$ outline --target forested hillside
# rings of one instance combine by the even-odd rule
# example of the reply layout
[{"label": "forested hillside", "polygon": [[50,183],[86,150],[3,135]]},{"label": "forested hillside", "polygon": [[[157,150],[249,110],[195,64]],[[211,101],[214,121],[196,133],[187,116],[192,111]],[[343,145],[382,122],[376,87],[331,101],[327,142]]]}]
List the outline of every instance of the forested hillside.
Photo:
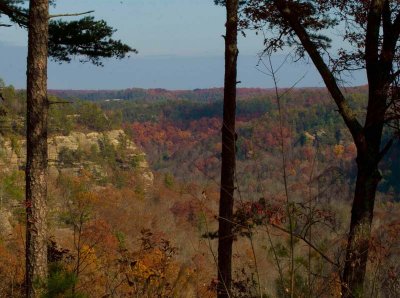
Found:
[{"label": "forested hillside", "polygon": [[[205,100],[194,95],[184,98],[153,98],[151,89],[149,97],[116,101],[111,98],[87,102],[82,100],[52,97],[49,126],[50,178],[51,241],[49,249],[52,257],[50,264],[49,293],[73,293],[89,297],[97,297],[111,292],[118,297],[126,295],[176,297],[178,292],[186,293],[182,297],[212,297],[216,222],[218,195],[220,153],[221,101],[217,93]],[[343,236],[348,222],[347,214],[355,181],[355,147],[324,89],[294,89],[287,93],[282,102],[284,113],[284,141],[287,146],[288,191],[293,200],[293,216],[296,221],[296,286],[299,292],[306,282],[307,272],[319,272],[320,276],[313,276],[313,291],[328,291],[336,296],[335,282],[326,279],[335,279],[332,263],[340,262]],[[239,91],[237,133],[237,180],[239,200],[234,219],[238,222],[236,243],[234,291],[238,297],[250,297],[257,292],[258,283],[271,285],[264,290],[273,297],[282,295],[281,283],[287,278],[288,252],[284,191],[282,176],[278,112],[272,91],[247,89]],[[4,294],[22,290],[23,274],[21,268],[23,213],[23,167],[24,93],[5,86],[2,91],[2,164],[2,241],[3,287]],[[396,143],[384,161],[383,172],[384,180],[379,189],[378,211],[379,225],[389,232],[390,238],[376,233],[374,257],[389,268],[395,265],[397,238],[397,202],[399,197],[398,166],[396,158],[400,148]],[[366,100],[365,88],[353,88],[346,93],[353,107],[360,111]],[[382,270],[381,263],[376,263],[377,272],[368,278],[373,282],[385,288],[391,271]],[[307,230],[312,227],[314,245],[307,249]],[[262,268],[278,268],[275,275]],[[202,90],[204,94],[214,94],[214,90]],[[14,164],[9,161],[14,156],[20,163]],[[185,91],[189,95],[198,91]]]},{"label": "forested hillside", "polygon": [[[219,176],[221,113],[222,104],[219,91],[213,89],[197,91],[163,91],[154,99],[154,90],[142,90],[144,98],[120,100],[105,97],[101,90],[91,101],[81,100],[68,96],[51,98],[49,125],[50,199],[52,241],[49,248],[52,258],[50,268],[49,291],[94,297],[111,291],[116,295],[159,295],[172,298],[179,291],[185,291],[185,295],[214,296],[211,278],[213,274]],[[348,222],[346,215],[349,209],[355,178],[355,147],[324,89],[291,89],[282,100],[284,115],[283,139],[287,147],[288,191],[293,200],[294,215],[296,222],[296,286],[300,291],[310,269],[322,275],[312,277],[314,289],[335,294],[334,282],[327,284],[325,274],[331,274],[331,262],[339,262],[343,248],[341,244]],[[234,292],[247,298],[257,292],[257,283],[267,284],[265,292],[280,296],[280,277],[266,273],[262,268],[279,266],[284,280],[290,247],[286,241],[284,188],[282,181],[279,122],[277,106],[271,90],[243,89],[239,91],[237,130],[237,183],[239,200],[235,213],[237,229]],[[23,163],[25,158],[23,136],[25,124],[24,92],[5,86],[2,90],[3,101],[1,105],[2,161],[2,274],[3,278],[2,293],[22,291],[23,273],[21,269],[23,213]],[[384,179],[380,186],[377,215],[389,238],[384,234],[377,234],[374,243],[376,250],[372,255],[377,272],[368,279],[379,285],[389,282],[393,271],[385,271],[383,266],[396,257],[398,204],[400,187],[398,177],[399,166],[396,158],[400,150],[397,142],[384,160],[383,175]],[[360,113],[366,100],[365,87],[348,89],[347,95],[354,109]],[[313,246],[307,250],[307,231],[312,228]]]},{"label": "forested hillside", "polygon": [[[179,178],[207,180],[211,177],[217,179],[219,166],[221,114],[222,110],[221,89],[177,91],[158,90],[156,98],[153,90],[142,90],[140,96],[135,96],[136,92],[131,90],[111,91],[105,93],[101,91],[88,91],[89,97],[106,111],[120,113],[124,127],[147,152],[154,170],[171,172]],[[317,146],[320,162],[334,163],[339,162],[346,177],[354,180],[356,174],[351,169],[356,150],[346,129],[331,101],[328,91],[322,88],[291,89],[282,100],[285,113],[287,135],[293,152],[299,160],[305,160],[308,151]],[[237,157],[240,163],[255,180],[257,169],[252,169],[248,172],[251,163],[261,164],[266,161],[265,154],[273,155],[279,165],[279,148],[278,113],[273,90],[261,89],[238,89],[237,117],[238,123]],[[381,190],[385,192],[389,191],[398,196],[400,188],[396,178],[397,166],[395,157],[399,151],[397,143],[386,158],[384,172],[385,181],[381,184]],[[352,107],[362,114],[362,110],[366,103],[366,87],[346,88],[347,95]],[[51,91],[68,99],[78,95],[85,97],[85,91]],[[124,99],[116,100],[118,94],[130,94]],[[256,183],[245,180],[242,185]],[[282,89],[282,94],[288,90]]]},{"label": "forested hillside", "polygon": [[[296,298],[329,297],[360,298],[400,297],[400,33],[400,5],[398,1],[250,0],[178,1],[116,1],[0,0],[0,28],[11,33],[2,35],[1,44],[27,54],[26,63],[12,61],[15,53],[4,54],[2,76],[14,83],[12,68],[27,80],[16,89],[0,80],[0,298],[109,298],[114,297],[181,298]],[[122,67],[117,67],[139,52],[129,44],[137,44],[145,53],[139,59],[149,67],[140,69],[134,59]],[[58,85],[52,79],[68,68],[63,63],[72,66],[71,77]],[[251,71],[241,59],[250,52],[255,61]],[[264,78],[268,89],[246,87],[261,85],[256,73]],[[196,70],[185,63],[170,64],[180,59],[187,62],[196,60]],[[85,61],[91,64],[96,75],[86,75]],[[84,84],[98,90],[73,90]],[[103,90],[109,86],[128,89]],[[49,60],[60,64],[56,70]]]}]

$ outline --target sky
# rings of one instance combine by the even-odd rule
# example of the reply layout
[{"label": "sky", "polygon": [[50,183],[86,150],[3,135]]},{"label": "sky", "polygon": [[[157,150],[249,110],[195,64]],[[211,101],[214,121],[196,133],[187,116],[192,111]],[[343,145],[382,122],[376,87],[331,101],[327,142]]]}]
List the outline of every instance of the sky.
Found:
[{"label": "sky", "polygon": [[[115,37],[137,49],[139,53],[121,61],[105,60],[102,68],[73,61],[69,64],[49,63],[49,89],[99,89],[146,88],[187,89],[221,87],[223,83],[224,60],[223,62],[224,42],[222,35],[224,34],[225,8],[214,5],[213,0],[58,0],[56,7],[51,9],[51,13],[74,13],[95,10],[93,14],[96,18],[103,19],[116,29]],[[25,78],[27,34],[24,29],[14,26],[10,28],[1,28],[0,43],[1,56],[0,63],[0,75],[7,83],[19,88],[25,88]],[[262,49],[262,38],[249,31],[246,38],[239,37],[239,46],[238,79],[242,82],[240,87],[272,87],[272,80],[262,73],[263,69],[257,66],[258,60],[257,55]],[[312,65],[290,63],[284,67],[278,75],[281,88],[290,86],[302,78],[297,86],[323,86],[322,81]],[[352,84],[364,84],[362,76],[353,79]],[[273,58],[274,63],[279,64],[283,57],[279,55]]]}]

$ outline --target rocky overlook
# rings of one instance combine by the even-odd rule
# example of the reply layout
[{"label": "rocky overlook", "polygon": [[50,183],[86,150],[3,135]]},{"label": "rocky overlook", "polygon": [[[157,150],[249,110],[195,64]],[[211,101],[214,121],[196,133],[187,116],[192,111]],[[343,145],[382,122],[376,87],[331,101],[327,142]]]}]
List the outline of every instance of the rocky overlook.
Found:
[{"label": "rocky overlook", "polygon": [[[107,175],[102,166],[91,158],[96,152],[100,152],[106,146],[117,152],[124,150],[124,157],[117,157],[115,161],[121,169],[129,167],[134,167],[140,174],[146,188],[152,186],[154,178],[146,159],[146,154],[140,150],[127,136],[123,130],[112,130],[104,132],[91,132],[87,133],[74,131],[65,136],[61,135],[56,135],[48,138],[48,143],[49,171],[51,175],[56,175],[60,173],[66,173],[77,174],[81,169],[86,169],[99,176]],[[26,141],[21,139],[9,138],[0,137],[0,171],[5,172],[23,168],[26,158]]]}]

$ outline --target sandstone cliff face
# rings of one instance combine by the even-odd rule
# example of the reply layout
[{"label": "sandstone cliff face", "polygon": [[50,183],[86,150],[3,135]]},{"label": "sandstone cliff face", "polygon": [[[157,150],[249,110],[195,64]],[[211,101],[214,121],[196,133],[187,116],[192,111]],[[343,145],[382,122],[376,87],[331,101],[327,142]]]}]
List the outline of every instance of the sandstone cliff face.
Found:
[{"label": "sandstone cliff face", "polygon": [[[111,175],[117,171],[128,171],[141,187],[143,192],[144,198],[150,198],[153,193],[153,182],[154,176],[150,169],[145,155],[127,136],[123,130],[113,130],[102,133],[94,132],[87,133],[79,132],[73,132],[69,135],[65,136],[52,136],[48,140],[49,175],[54,178],[61,174],[75,175],[79,175],[83,169],[92,173],[95,180],[99,178],[99,190],[105,186],[100,186],[104,178],[107,181],[113,181]],[[26,143],[23,139],[9,138],[5,138],[0,135],[0,182],[2,177],[11,176],[18,170],[24,170],[26,158]],[[21,203],[16,200],[3,202],[3,189],[4,185],[0,184],[0,239],[7,239],[12,232],[15,215],[11,212],[21,207]],[[104,161],[101,146],[106,141],[108,148],[112,147],[112,152],[116,154]],[[23,188],[23,173],[19,172],[20,175],[18,187]],[[70,154],[69,162],[63,161],[63,152]],[[81,152],[81,157],[79,161],[74,160],[75,152]],[[24,195],[22,190],[19,200],[23,200]],[[96,152],[95,157],[89,155],[92,152]],[[109,168],[110,164],[113,164],[111,172]]]},{"label": "sandstone cliff face", "polygon": [[[84,167],[88,167],[101,173],[101,167],[89,161],[84,161],[70,165],[65,165],[60,159],[60,153],[64,150],[75,151],[80,150],[85,151],[96,150],[100,150],[99,145],[103,139],[107,139],[110,144],[116,149],[120,147],[123,139],[124,152],[127,152],[127,159],[136,158],[137,164],[135,167],[148,188],[153,185],[153,174],[150,169],[146,159],[146,154],[140,151],[137,147],[126,135],[123,130],[113,130],[102,133],[94,132],[87,133],[79,132],[73,132],[69,135],[65,136],[54,136],[49,138],[48,145],[49,171],[51,175],[56,175],[61,172],[76,173]],[[12,140],[0,137],[0,172],[13,170],[24,167],[26,156],[26,142],[23,140]]]}]

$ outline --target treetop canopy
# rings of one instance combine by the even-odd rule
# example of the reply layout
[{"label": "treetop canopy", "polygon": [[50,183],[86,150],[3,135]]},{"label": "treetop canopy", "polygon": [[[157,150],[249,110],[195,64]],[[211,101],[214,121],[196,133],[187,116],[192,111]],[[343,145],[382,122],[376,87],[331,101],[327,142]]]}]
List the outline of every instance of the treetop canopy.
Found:
[{"label": "treetop canopy", "polygon": [[[100,58],[113,58],[121,59],[125,57],[130,53],[137,53],[137,50],[119,40],[111,38],[116,31],[103,20],[97,20],[92,16],[87,16],[77,20],[70,21],[49,19],[49,56],[54,60],[60,62],[70,62],[73,56],[78,56],[80,62],[90,62],[96,65],[102,65]],[[6,15],[11,22],[17,24],[26,29],[28,25],[29,14],[28,9],[24,6],[25,0],[0,0],[0,17]],[[50,1],[51,5],[55,5],[55,1]],[[7,24],[0,24],[0,26],[7,27]]]}]

